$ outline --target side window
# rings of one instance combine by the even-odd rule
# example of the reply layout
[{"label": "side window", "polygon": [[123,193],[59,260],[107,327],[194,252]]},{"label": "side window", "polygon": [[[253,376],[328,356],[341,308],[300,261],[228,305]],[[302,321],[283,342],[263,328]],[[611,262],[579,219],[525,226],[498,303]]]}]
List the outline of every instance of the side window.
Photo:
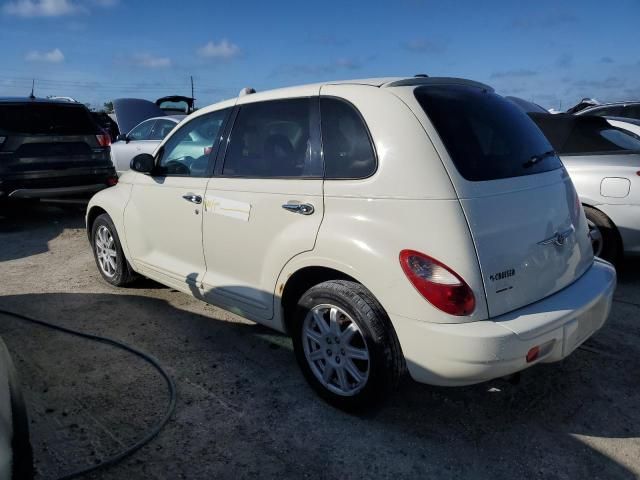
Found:
[{"label": "side window", "polygon": [[128,137],[131,140],[137,141],[142,140],[148,140],[153,126],[156,120],[149,120],[144,122],[143,122],[135,127],[129,132]]},{"label": "side window", "polygon": [[375,155],[368,131],[359,113],[347,102],[332,98],[321,98],[322,147],[324,156],[325,172],[325,179],[355,179],[368,177],[374,173],[377,167]]},{"label": "side window", "polygon": [[[314,151],[313,145],[319,134],[317,126],[317,97],[315,102],[309,98],[300,98],[256,103],[241,106],[233,127],[222,173],[225,176],[273,178],[288,177],[322,177],[321,155]],[[312,109],[315,104],[316,109],[315,122],[312,121]]]},{"label": "side window", "polygon": [[229,108],[200,116],[187,122],[168,139],[164,146],[157,166],[158,174],[162,176],[186,176],[200,177],[208,175],[209,160],[218,143],[222,131],[222,127],[229,113]]},{"label": "side window", "polygon": [[165,138],[171,130],[175,127],[176,123],[170,120],[157,120],[151,131],[148,140],[161,140]]}]

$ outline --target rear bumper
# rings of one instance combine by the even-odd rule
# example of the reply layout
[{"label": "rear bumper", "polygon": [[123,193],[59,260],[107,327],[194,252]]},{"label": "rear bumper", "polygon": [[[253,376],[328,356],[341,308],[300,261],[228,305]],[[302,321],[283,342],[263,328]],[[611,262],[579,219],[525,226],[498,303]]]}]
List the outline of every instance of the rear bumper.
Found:
[{"label": "rear bumper", "polygon": [[[434,324],[391,315],[411,376],[417,381],[434,385],[451,386],[469,385],[516,373],[538,363],[556,362],[565,358],[594,333],[603,326],[609,314],[616,281],[615,269],[606,262],[596,259],[592,267],[580,278],[570,286],[555,294],[540,301],[491,320],[459,324]],[[539,357],[529,364],[526,360],[527,351],[536,346],[540,347]]]},{"label": "rear bumper", "polygon": [[55,198],[84,195],[88,196],[107,187],[109,179],[116,177],[115,169],[111,166],[107,167],[80,168],[64,170],[39,171],[5,174],[0,175],[0,198],[23,199],[48,198]]},{"label": "rear bumper", "polygon": [[84,194],[91,194],[108,187],[106,184],[91,184],[93,185],[88,185],[69,187],[48,188],[38,189],[18,189],[9,193],[8,197],[14,199],[54,198],[79,195]]}]

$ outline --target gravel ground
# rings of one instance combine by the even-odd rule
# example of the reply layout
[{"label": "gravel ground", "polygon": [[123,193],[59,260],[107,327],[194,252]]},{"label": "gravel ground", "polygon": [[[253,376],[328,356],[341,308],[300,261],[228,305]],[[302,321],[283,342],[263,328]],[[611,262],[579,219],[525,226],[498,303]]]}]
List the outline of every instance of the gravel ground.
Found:
[{"label": "gravel ground", "polygon": [[[83,228],[83,207],[42,203],[0,219],[0,306],[88,332],[101,334],[133,344],[159,359],[176,379],[179,395],[176,416],[154,442],[116,466],[88,477],[93,479],[338,478],[633,478],[640,478],[640,324],[640,263],[628,261],[621,272],[610,322],[582,348],[560,364],[537,366],[526,372],[517,386],[501,380],[466,388],[435,388],[407,381],[383,406],[362,416],[347,415],[326,405],[309,390],[295,364],[290,339],[150,281],[141,281],[133,288],[115,289],[100,279]],[[162,414],[167,400],[164,382],[151,368],[132,355],[0,316],[0,333],[14,355],[28,401],[38,479],[51,479],[85,465],[99,463],[112,453],[135,440]]]}]

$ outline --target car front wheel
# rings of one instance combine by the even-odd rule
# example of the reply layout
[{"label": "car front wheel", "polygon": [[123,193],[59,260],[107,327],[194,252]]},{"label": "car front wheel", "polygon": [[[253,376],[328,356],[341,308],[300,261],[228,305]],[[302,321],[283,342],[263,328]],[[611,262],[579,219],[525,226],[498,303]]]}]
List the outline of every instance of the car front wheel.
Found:
[{"label": "car front wheel", "polygon": [[136,276],[124,255],[122,248],[115,226],[108,214],[102,214],[97,217],[92,226],[92,232],[91,236],[94,255],[98,269],[104,279],[109,283],[116,286],[123,286],[134,280]]},{"label": "car front wheel", "polygon": [[377,402],[390,390],[397,385],[404,370],[404,361],[396,335],[385,312],[370,292],[356,282],[338,280],[324,282],[309,289],[301,298],[298,304],[293,340],[296,357],[306,379],[317,393],[332,405],[347,410],[354,410]]}]

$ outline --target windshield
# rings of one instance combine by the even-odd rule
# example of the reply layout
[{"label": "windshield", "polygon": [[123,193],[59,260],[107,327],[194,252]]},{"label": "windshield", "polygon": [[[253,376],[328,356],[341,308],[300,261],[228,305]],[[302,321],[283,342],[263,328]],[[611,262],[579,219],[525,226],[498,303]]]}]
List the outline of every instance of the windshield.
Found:
[{"label": "windshield", "polygon": [[466,179],[472,181],[482,181],[528,175],[553,170],[562,167],[562,163],[553,152],[553,148],[543,134],[518,106],[491,91],[473,86],[451,85],[426,86],[416,89],[415,96],[436,129],[459,173]]},{"label": "windshield", "polygon": [[66,104],[26,103],[24,104],[0,104],[0,134],[4,135],[19,134],[31,135],[35,134],[58,135],[96,135],[98,128],[86,108],[82,105]]}]

